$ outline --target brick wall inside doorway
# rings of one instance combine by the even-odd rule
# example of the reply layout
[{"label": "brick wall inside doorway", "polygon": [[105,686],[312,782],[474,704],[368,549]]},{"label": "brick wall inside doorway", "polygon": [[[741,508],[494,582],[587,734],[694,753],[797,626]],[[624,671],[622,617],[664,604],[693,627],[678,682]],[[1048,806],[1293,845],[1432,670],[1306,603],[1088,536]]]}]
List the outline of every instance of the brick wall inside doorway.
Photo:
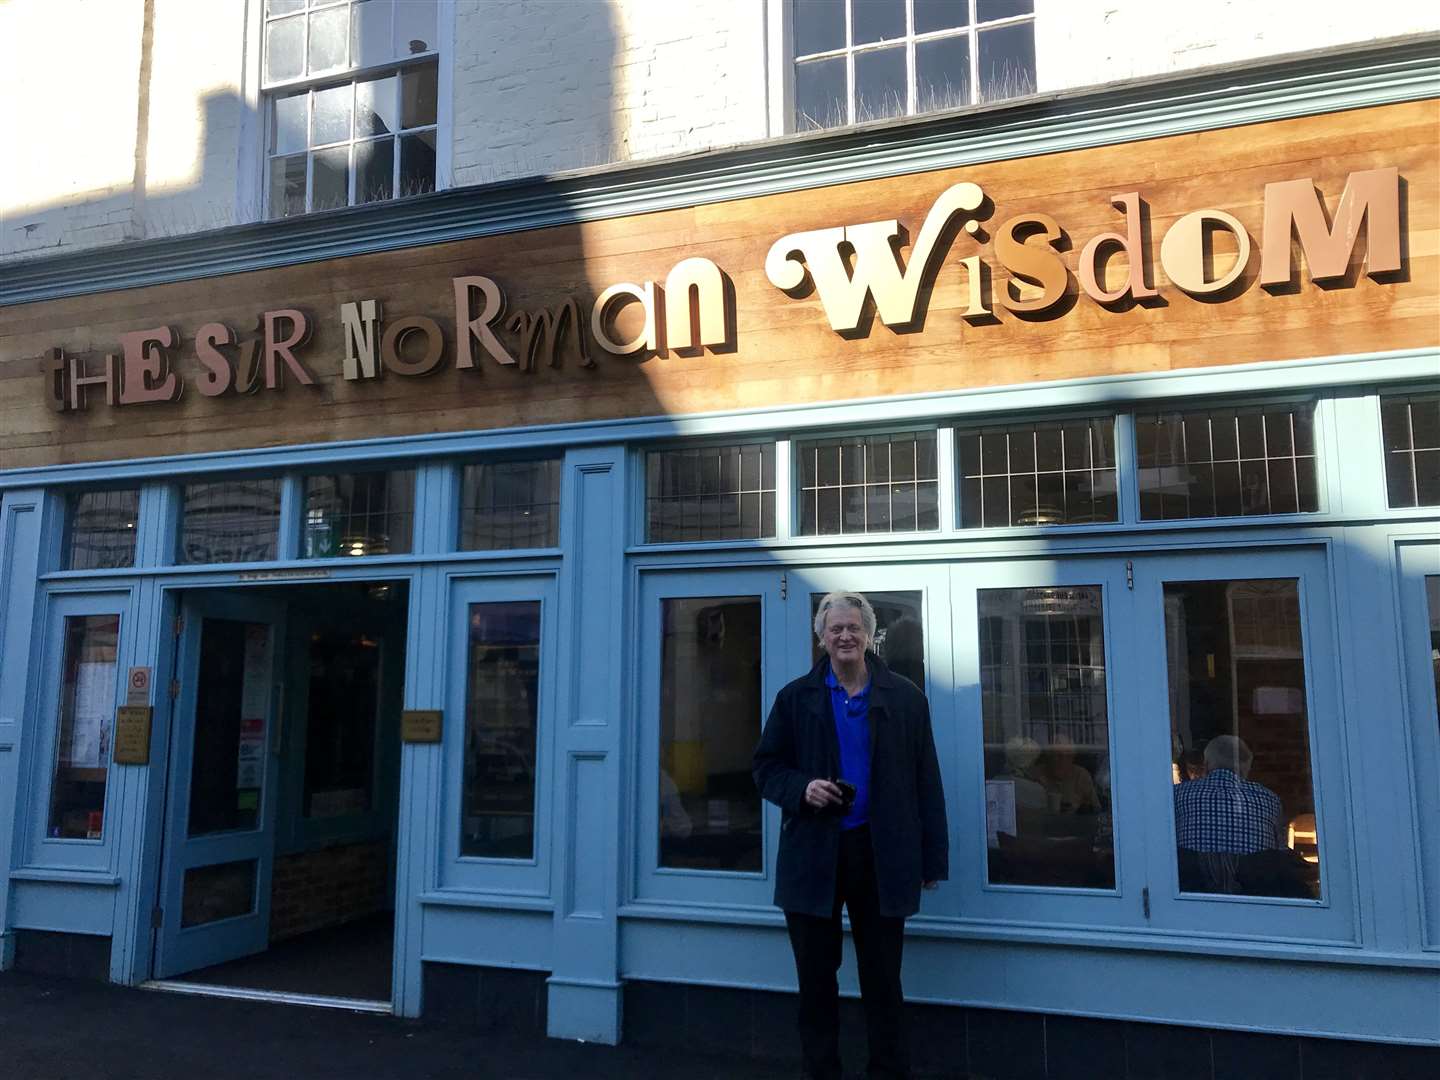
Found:
[{"label": "brick wall inside doorway", "polygon": [[386,877],[389,865],[388,846],[384,840],[333,846],[311,851],[277,857],[273,874],[270,937],[272,942],[363,918],[384,909],[386,898]]}]

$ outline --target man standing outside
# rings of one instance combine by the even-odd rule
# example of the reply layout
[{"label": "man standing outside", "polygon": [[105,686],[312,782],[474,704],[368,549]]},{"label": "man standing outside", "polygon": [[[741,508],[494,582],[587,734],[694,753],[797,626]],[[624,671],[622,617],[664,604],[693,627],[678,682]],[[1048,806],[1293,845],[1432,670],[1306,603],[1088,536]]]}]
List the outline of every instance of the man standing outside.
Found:
[{"label": "man standing outside", "polygon": [[806,1076],[820,1080],[840,1079],[837,973],[842,955],[842,904],[850,916],[868,1038],[870,1077],[909,1077],[909,1052],[900,975],[905,917],[918,912],[921,888],[931,889],[948,876],[948,836],[943,793],[927,701],[919,687],[890,671],[870,649],[877,625],[872,605],[859,593],[833,591],[822,599],[813,624],[825,654],[809,673],[785,686],[776,697],[754,757],[754,777],[762,795],[784,811],[776,874],[775,903],[783,909],[796,963],[799,988],[799,1025]]}]

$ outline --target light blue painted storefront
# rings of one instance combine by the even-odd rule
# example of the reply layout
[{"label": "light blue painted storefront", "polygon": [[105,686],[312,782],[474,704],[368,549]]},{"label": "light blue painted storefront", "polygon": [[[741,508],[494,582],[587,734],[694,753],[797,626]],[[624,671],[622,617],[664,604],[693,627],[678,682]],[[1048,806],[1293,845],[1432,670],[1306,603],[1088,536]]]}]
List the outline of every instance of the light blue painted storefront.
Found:
[{"label": "light blue painted storefront", "polygon": [[[768,876],[658,868],[657,602],[669,596],[760,596],[765,700],[810,662],[809,594],[831,588],[916,590],[924,595],[926,666],[950,813],[953,874],[910,924],[906,991],[915,1000],[1409,1042],[1440,1042],[1440,748],[1423,577],[1440,573],[1440,512],[1386,506],[1379,395],[1440,387],[1440,351],[1427,350],[762,411],[279,449],[0,473],[0,865],[10,874],[0,898],[1,961],[9,958],[16,929],[111,936],[111,979],[134,984],[152,976],[151,912],[157,905],[166,777],[163,767],[113,766],[102,841],[51,841],[43,829],[58,695],[56,630],[67,613],[120,614],[120,669],[148,665],[167,686],[178,662],[171,627],[184,591],[326,581],[405,581],[410,588],[403,707],[447,711],[445,742],[403,747],[400,769],[394,1009],[420,1015],[423,961],[513,967],[549,973],[551,1033],[615,1042],[625,979],[788,990],[794,974]],[[1160,583],[1168,580],[1298,577],[1302,588],[1310,749],[1321,844],[1322,901],[1181,897],[1175,885]],[[1113,892],[984,885],[985,828],[975,624],[978,588],[1099,584],[1105,594],[1117,866]],[[522,865],[461,858],[453,832],[464,669],[455,627],[470,602],[539,599],[544,613],[535,860]],[[1135,471],[1133,414],[1162,403],[1314,401],[1320,511],[1228,521],[1141,522]],[[957,529],[954,429],[977,420],[1115,415],[1121,515],[1118,524],[1029,529]],[[941,529],[918,536],[838,540],[792,536],[792,440],[812,434],[894,430],[938,427]],[[642,543],[643,450],[683,440],[776,438],[777,541],[655,546]],[[414,554],[318,562],[297,557],[303,471],[390,461],[416,468]],[[490,553],[456,552],[459,461],[524,449],[564,453],[560,543],[556,549]],[[284,476],[279,559],[261,565],[173,566],[180,479],[237,474]],[[1315,88],[1296,78],[1270,97],[1237,90],[1183,121],[1161,108],[1117,131],[1114,115],[1086,135],[1083,109],[1055,124],[1056,136],[1091,143],[1142,134],[1433,94],[1433,63],[1373,65]],[[86,573],[55,570],[67,490],[124,481],[141,489],[135,569]],[[157,694],[153,762],[171,742],[170,702]],[[779,816],[766,809],[764,867],[772,868]],[[616,195],[610,213],[634,211]]]}]

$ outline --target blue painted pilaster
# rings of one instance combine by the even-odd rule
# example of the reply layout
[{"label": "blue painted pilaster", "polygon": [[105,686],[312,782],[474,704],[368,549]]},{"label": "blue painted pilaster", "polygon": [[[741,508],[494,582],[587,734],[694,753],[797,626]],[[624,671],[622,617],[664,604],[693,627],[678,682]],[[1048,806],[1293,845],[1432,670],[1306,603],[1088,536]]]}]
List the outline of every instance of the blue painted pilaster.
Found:
[{"label": "blue painted pilaster", "polygon": [[548,1010],[548,1035],[617,1045],[622,1035],[622,995],[618,972],[618,902],[620,839],[622,834],[621,759],[623,641],[622,594],[626,497],[624,447],[610,446],[573,451],[566,456],[562,542],[565,555],[561,576],[559,655],[569,662],[557,717],[554,863],[551,870],[556,904]]}]

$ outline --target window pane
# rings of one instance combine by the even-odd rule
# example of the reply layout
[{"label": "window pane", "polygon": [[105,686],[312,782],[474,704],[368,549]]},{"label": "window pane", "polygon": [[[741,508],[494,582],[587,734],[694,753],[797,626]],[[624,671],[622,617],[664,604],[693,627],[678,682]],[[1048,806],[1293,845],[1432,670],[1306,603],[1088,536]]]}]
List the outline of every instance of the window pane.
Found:
[{"label": "window pane", "polygon": [[840,57],[826,60],[797,64],[795,71],[795,129],[800,132],[840,126],[849,122],[845,59]]},{"label": "window pane", "polygon": [[1319,848],[1316,834],[1298,584],[1294,579],[1165,583],[1164,598],[1174,760],[1172,768],[1180,888],[1188,892],[1319,898]]},{"label": "window pane", "polygon": [[[924,638],[922,592],[915,591],[866,591],[864,595],[875,611],[877,628],[872,648],[891,670],[907,679],[923,690],[925,686]],[[810,610],[812,626],[824,593],[812,593]],[[812,664],[819,661],[824,651],[818,639],[812,642]]]},{"label": "window pane", "polygon": [[395,56],[402,57],[437,49],[436,30],[436,3],[401,2],[396,5]]},{"label": "window pane", "polygon": [[814,462],[807,481],[807,466],[802,465],[799,498],[802,507],[815,506],[815,513],[801,515],[797,535],[902,532],[938,528],[938,474],[934,432],[909,432],[882,435],[799,442],[796,451],[799,462]]},{"label": "window pane", "polygon": [[764,538],[774,536],[774,501],[773,444],[692,447],[651,452],[647,455],[646,540],[651,543]]},{"label": "window pane", "polygon": [[1313,405],[1282,407],[1142,414],[1136,416],[1137,441],[1154,449],[1139,471],[1142,520],[1280,513],[1312,512],[1319,507],[1313,443],[1309,437]]},{"label": "window pane", "polygon": [[[355,66],[367,66],[385,62],[395,57],[392,42],[392,21],[394,6],[391,0],[363,0],[353,6],[352,33],[352,61]],[[407,7],[420,5],[407,4],[402,6]]]},{"label": "window pane", "polygon": [[466,465],[462,478],[460,547],[464,550],[478,550],[555,547],[559,541],[560,488],[561,463],[558,459],[540,461],[500,462]]},{"label": "window pane", "polygon": [[308,685],[304,763],[303,813],[306,818],[330,818],[367,812],[371,808],[375,773],[376,726],[379,703],[382,641],[365,633],[318,629],[310,637],[308,652]]},{"label": "window pane", "polygon": [[971,104],[969,56],[970,40],[967,35],[916,43],[916,112],[922,112],[953,108]]},{"label": "window pane", "polygon": [[1437,708],[1436,723],[1440,726],[1440,575],[1432,575],[1425,578],[1429,618],[1431,656],[1435,686],[1435,697]]},{"label": "window pane", "polygon": [[662,660],[660,709],[659,864],[667,867],[760,872],[762,805],[751,778],[751,759],[761,731],[761,602],[759,597],[734,596],[662,600]]},{"label": "window pane", "polygon": [[914,31],[918,34],[966,26],[969,22],[969,0],[914,0]]},{"label": "window pane", "polygon": [[463,856],[528,859],[534,856],[537,726],[540,659],[539,655],[541,604],[537,601],[470,604],[469,609],[461,850]]},{"label": "window pane", "polygon": [[404,197],[427,193],[434,190],[436,169],[435,132],[401,136],[400,186],[397,196]]},{"label": "window pane", "polygon": [[79,570],[122,568],[134,566],[139,494],[137,489],[80,493],[68,497],[66,569]]},{"label": "window pane", "polygon": [[1440,394],[1385,398],[1381,408],[1388,504],[1392,508],[1440,505],[1440,444]]},{"label": "window pane", "polygon": [[308,73],[312,75],[347,66],[347,46],[349,38],[349,5],[313,13],[310,17],[308,60]]},{"label": "window pane", "polygon": [[1035,10],[1033,0],[977,0],[977,18],[980,23],[1030,14]]},{"label": "window pane", "polygon": [[188,483],[183,488],[180,562],[187,563],[227,563],[271,560],[276,557],[280,503],[280,481],[274,478],[237,481]]},{"label": "window pane", "polygon": [[437,115],[438,86],[437,81],[438,69],[434,61],[418,66],[405,69],[401,74],[401,124],[405,129],[436,124]]},{"label": "window pane", "polygon": [[793,11],[793,27],[795,38],[795,56],[801,56],[843,48],[846,44],[845,35],[845,0],[794,0]]},{"label": "window pane", "polygon": [[906,32],[905,0],[852,0],[852,44],[860,45],[902,38]]},{"label": "window pane", "polygon": [[307,149],[307,119],[308,93],[301,93],[273,99],[271,142],[270,153],[275,154],[287,154]]},{"label": "window pane", "polygon": [[192,837],[215,833],[254,830],[258,825],[267,761],[267,726],[272,688],[272,658],[270,628],[266,624],[207,618],[202,620],[199,674],[197,682],[188,833]]},{"label": "window pane", "polygon": [[349,204],[349,146],[343,146],[317,152],[312,155],[312,211],[340,208]]},{"label": "window pane", "polygon": [[271,159],[270,165],[269,218],[274,219],[303,214],[305,210],[307,156],[303,153],[288,157]]},{"label": "window pane", "polygon": [[393,197],[394,140],[390,138],[356,143],[356,183],[355,200],[357,204],[385,200]]},{"label": "window pane", "polygon": [[120,623],[119,615],[86,615],[65,617],[61,691],[57,732],[57,743],[47,833],[53,839],[101,839],[113,719],[116,707],[118,638]]},{"label": "window pane", "polygon": [[304,10],[306,0],[266,0],[266,17],[272,17],[289,14]]},{"label": "window pane", "polygon": [[305,20],[303,16],[267,24],[265,31],[265,80],[271,82],[295,78],[304,74],[303,54],[304,46]]},{"label": "window pane", "polygon": [[305,558],[324,558],[409,553],[412,549],[414,494],[414,470],[315,476],[305,477],[306,514],[302,549]]},{"label": "window pane", "polygon": [[992,101],[1035,93],[1035,65],[1034,26],[1032,22],[1020,24],[979,32],[979,61],[980,101]]},{"label": "window pane", "polygon": [[856,98],[855,121],[858,123],[906,115],[908,102],[905,47],[890,48],[855,54],[855,90]]},{"label": "window pane", "polygon": [[356,136],[388,134],[398,130],[398,76],[392,75],[381,78],[367,80],[356,83]]},{"label": "window pane", "polygon": [[351,111],[354,88],[350,83],[342,86],[316,91],[314,95],[314,112],[310,146],[316,146],[348,140],[351,136]]},{"label": "window pane", "polygon": [[184,875],[181,924],[183,929],[250,914],[255,908],[257,863],[254,859],[187,869]]},{"label": "window pane", "polygon": [[1025,526],[1111,522],[1119,519],[1113,451],[1113,419],[1107,418],[1008,427],[994,427],[960,435],[958,451],[962,498],[962,525],[966,527]]},{"label": "window pane", "polygon": [[1102,593],[1100,585],[979,591],[979,629],[989,881],[994,884],[1113,888],[1115,880],[1110,791],[1109,738]]}]

